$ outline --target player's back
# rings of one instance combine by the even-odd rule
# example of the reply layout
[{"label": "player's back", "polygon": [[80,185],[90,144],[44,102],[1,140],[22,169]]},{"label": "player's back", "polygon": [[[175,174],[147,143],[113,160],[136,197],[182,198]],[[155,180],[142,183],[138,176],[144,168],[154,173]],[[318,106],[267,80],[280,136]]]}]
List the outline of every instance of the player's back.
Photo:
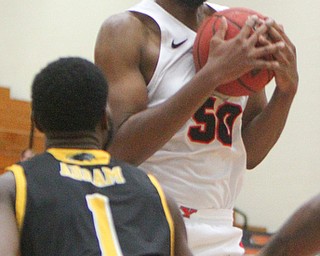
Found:
[{"label": "player's back", "polygon": [[45,153],[35,157],[31,160],[9,168],[14,173],[16,181],[16,213],[21,233],[21,245],[22,255],[78,255],[169,255],[173,247],[171,239],[172,224],[171,217],[166,210],[166,202],[161,200],[162,193],[154,180],[136,168],[111,159],[109,154],[104,151],[93,150],[50,149]]}]

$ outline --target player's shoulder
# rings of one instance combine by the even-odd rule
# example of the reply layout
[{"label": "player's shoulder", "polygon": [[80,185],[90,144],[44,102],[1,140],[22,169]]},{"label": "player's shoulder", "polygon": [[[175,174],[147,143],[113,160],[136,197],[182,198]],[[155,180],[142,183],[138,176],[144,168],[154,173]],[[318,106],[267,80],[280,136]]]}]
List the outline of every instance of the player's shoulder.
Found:
[{"label": "player's shoulder", "polygon": [[101,24],[100,32],[111,33],[115,36],[120,35],[123,39],[124,33],[128,34],[128,32],[138,32],[138,33],[143,29],[144,25],[143,21],[134,13],[128,11],[120,13],[116,14],[115,14],[109,17]]},{"label": "player's shoulder", "polygon": [[113,15],[106,19],[101,26],[96,42],[95,51],[95,55],[99,57],[103,56],[108,53],[114,53],[119,54],[119,51],[113,51],[116,49],[123,49],[121,53],[125,56],[131,56],[133,51],[134,57],[142,46],[145,39],[145,27],[143,23],[136,15],[128,11],[125,12]]},{"label": "player's shoulder", "polygon": [[7,198],[11,198],[12,200],[15,194],[15,179],[13,173],[9,170],[4,173],[0,175],[0,198],[2,199]]},{"label": "player's shoulder", "polygon": [[10,187],[13,183],[14,185],[14,176],[10,170],[12,170],[9,168],[11,167],[7,168],[5,172],[0,175],[0,182],[1,186],[0,187],[5,186],[7,186],[4,184],[9,184]]}]

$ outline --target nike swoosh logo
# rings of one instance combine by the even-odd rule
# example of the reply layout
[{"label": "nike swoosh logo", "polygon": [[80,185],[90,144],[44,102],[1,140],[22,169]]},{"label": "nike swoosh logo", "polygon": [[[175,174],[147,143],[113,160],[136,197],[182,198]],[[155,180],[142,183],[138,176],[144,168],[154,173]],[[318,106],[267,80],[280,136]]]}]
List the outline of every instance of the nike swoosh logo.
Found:
[{"label": "nike swoosh logo", "polygon": [[188,39],[186,39],[184,40],[177,43],[176,44],[175,40],[172,41],[171,46],[174,50],[175,49],[179,47],[185,43]]}]

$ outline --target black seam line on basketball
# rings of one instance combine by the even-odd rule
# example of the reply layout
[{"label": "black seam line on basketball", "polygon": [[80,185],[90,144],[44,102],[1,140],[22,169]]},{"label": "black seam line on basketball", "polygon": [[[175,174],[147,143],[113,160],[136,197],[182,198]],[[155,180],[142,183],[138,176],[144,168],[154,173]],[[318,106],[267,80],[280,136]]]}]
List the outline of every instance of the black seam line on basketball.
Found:
[{"label": "black seam line on basketball", "polygon": [[[226,16],[227,21],[234,25],[235,25],[240,31],[242,27],[237,23],[233,20],[232,21],[229,17],[227,18]],[[225,15],[216,15],[216,16],[221,18],[221,17]]]},{"label": "black seam line on basketball", "polygon": [[254,93],[258,91],[254,90],[248,86],[239,78],[237,80],[240,85],[249,91],[254,92]]},{"label": "black seam line on basketball", "polygon": [[187,37],[186,39],[176,44],[175,45],[174,40],[172,40],[171,47],[174,49],[178,48],[180,46],[185,43],[188,39]]}]

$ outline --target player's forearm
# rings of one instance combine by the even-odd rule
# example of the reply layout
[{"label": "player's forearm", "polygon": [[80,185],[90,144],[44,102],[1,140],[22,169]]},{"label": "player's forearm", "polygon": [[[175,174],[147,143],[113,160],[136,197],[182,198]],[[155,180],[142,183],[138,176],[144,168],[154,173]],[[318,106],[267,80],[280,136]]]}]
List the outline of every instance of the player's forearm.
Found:
[{"label": "player's forearm", "polygon": [[187,121],[202,105],[212,93],[214,88],[211,77],[207,81],[204,76],[196,75],[193,79],[174,95],[162,104],[152,107],[133,115],[120,125],[113,142],[109,149],[110,153],[115,157],[135,165],[139,165],[163,146]]},{"label": "player's forearm", "polygon": [[279,92],[276,88],[274,93],[270,101],[263,111],[258,115],[249,123],[245,127],[242,132],[243,140],[246,148],[247,154],[247,168],[252,169],[256,167],[266,156],[278,140],[284,128],[290,109],[294,97],[294,93],[288,95],[284,95]]},{"label": "player's forearm", "polygon": [[161,115],[155,116],[157,111],[148,109],[144,111],[132,116],[122,124],[118,131],[116,133],[111,145],[108,150],[114,157],[130,163],[134,165],[139,165],[148,158],[160,148],[173,136],[174,132],[178,129],[178,123],[174,123],[177,127],[174,127],[165,120],[170,118]]}]

